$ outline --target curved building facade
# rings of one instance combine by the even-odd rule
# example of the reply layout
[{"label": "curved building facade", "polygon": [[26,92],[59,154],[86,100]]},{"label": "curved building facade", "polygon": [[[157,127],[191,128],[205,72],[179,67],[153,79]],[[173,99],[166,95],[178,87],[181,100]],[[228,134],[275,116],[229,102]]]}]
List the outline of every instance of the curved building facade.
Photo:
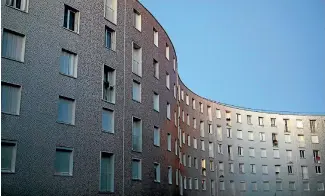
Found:
[{"label": "curved building facade", "polygon": [[2,194],[7,195],[222,195],[324,195],[325,131],[325,116],[321,116],[264,112],[230,106],[200,97],[187,88],[180,79],[177,70],[177,56],[172,43],[164,29],[145,7],[135,0],[70,1],[66,0],[2,0],[1,8],[2,24],[2,91],[2,141]]}]

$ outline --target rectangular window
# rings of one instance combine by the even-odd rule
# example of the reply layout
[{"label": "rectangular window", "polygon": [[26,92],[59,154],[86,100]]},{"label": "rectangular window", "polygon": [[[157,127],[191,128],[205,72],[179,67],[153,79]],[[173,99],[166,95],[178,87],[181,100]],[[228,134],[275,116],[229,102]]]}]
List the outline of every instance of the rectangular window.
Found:
[{"label": "rectangular window", "polygon": [[132,159],[132,179],[135,180],[141,180],[142,178],[142,167],[141,160],[137,159]]},{"label": "rectangular window", "polygon": [[244,151],[243,147],[238,146],[238,155],[240,156],[244,156]]},{"label": "rectangular window", "polygon": [[315,133],[316,131],[316,120],[310,120],[310,127],[311,133]]},{"label": "rectangular window", "polygon": [[191,157],[192,156],[188,155],[188,167],[191,167],[192,163],[191,164],[192,160],[191,162]]},{"label": "rectangular window", "polygon": [[196,150],[197,148],[197,139],[195,138],[193,138],[193,146]]},{"label": "rectangular window", "polygon": [[1,172],[15,173],[16,155],[17,147],[17,143],[12,141],[3,141],[2,139],[1,144]]},{"label": "rectangular window", "polygon": [[300,158],[305,158],[305,150],[299,150],[300,154]]},{"label": "rectangular window", "polygon": [[204,179],[202,179],[202,185],[201,183],[202,187],[202,190],[206,190],[206,180]]},{"label": "rectangular window", "polygon": [[249,149],[249,156],[251,157],[255,157],[255,149],[251,147]]},{"label": "rectangular window", "polygon": [[166,42],[165,55],[166,57],[169,61],[169,51],[170,53],[169,49],[169,46]]},{"label": "rectangular window", "polygon": [[324,191],[324,183],[322,182],[317,182],[317,190],[320,191]]},{"label": "rectangular window", "polygon": [[278,191],[282,191],[282,182],[280,181],[276,181],[276,190]]},{"label": "rectangular window", "polygon": [[321,170],[321,166],[315,166],[316,174],[321,174],[322,173]]},{"label": "rectangular window", "polygon": [[270,190],[269,183],[268,181],[264,181],[263,184],[263,190],[265,191],[269,191]]},{"label": "rectangular window", "polygon": [[170,110],[170,105],[167,101],[167,110],[166,108],[167,115],[167,119],[169,119],[169,121],[171,117]]},{"label": "rectangular window", "polygon": [[312,135],[311,138],[312,143],[317,144],[319,143],[319,140],[317,135]]},{"label": "rectangular window", "polygon": [[154,129],[154,145],[156,146],[160,146],[160,129],[159,128],[155,126]]},{"label": "rectangular window", "polygon": [[230,145],[228,145],[228,149],[226,150],[228,150],[228,154],[229,160],[233,160],[233,153],[232,146]]},{"label": "rectangular window", "polygon": [[247,124],[250,125],[252,124],[251,118],[253,117],[251,115],[247,115]]},{"label": "rectangular window", "polygon": [[226,111],[226,121],[230,121],[231,119],[231,112],[230,111]]},{"label": "rectangular window", "polygon": [[187,116],[187,125],[190,126],[190,118],[188,113]]},{"label": "rectangular window", "polygon": [[233,180],[230,180],[230,194],[234,196],[235,194],[236,196],[235,192],[236,194],[235,183]]},{"label": "rectangular window", "polygon": [[263,117],[258,117],[259,126],[264,126]]},{"label": "rectangular window", "polygon": [[273,149],[274,158],[280,158],[280,154],[278,149]]},{"label": "rectangular window", "polygon": [[215,181],[214,180],[210,180],[211,188],[211,196],[214,196],[215,194]]},{"label": "rectangular window", "polygon": [[251,183],[252,191],[257,191],[258,190],[257,183],[258,182],[253,182]]},{"label": "rectangular window", "polygon": [[114,111],[109,109],[103,109],[102,112],[102,129],[104,132],[113,133],[114,133]]},{"label": "rectangular window", "polygon": [[166,86],[169,90],[170,88],[170,76],[168,72],[166,72]]},{"label": "rectangular window", "polygon": [[188,178],[188,186],[191,191],[192,188],[192,178]]},{"label": "rectangular window", "polygon": [[173,62],[173,69],[175,73],[176,70],[176,59],[174,57]]},{"label": "rectangular window", "polygon": [[219,173],[220,177],[224,177],[224,163],[223,162],[219,162],[219,166],[218,164],[219,168]]},{"label": "rectangular window", "polygon": [[[21,61],[19,62],[24,62],[25,48],[25,35],[12,31],[11,31],[7,29],[3,29],[2,46],[2,57],[8,58],[14,60]],[[13,1],[15,0],[11,0]]]},{"label": "rectangular window", "polygon": [[245,173],[245,170],[244,163],[239,163],[239,172],[241,173]]},{"label": "rectangular window", "polygon": [[223,140],[222,131],[222,127],[218,125],[217,128],[217,139],[218,141],[222,141]]},{"label": "rectangular window", "polygon": [[278,147],[278,138],[276,133],[272,133],[272,137],[273,147]]},{"label": "rectangular window", "polygon": [[292,165],[288,165],[288,174],[293,174],[293,170]]},{"label": "rectangular window", "polygon": [[232,138],[232,132],[231,128],[227,128],[227,138]]},{"label": "rectangular window", "polygon": [[266,140],[266,136],[264,132],[260,132],[260,141],[261,141],[265,142]]},{"label": "rectangular window", "polygon": [[275,165],[275,170],[276,178],[278,178],[279,177],[280,173],[281,166],[279,165]]},{"label": "rectangular window", "polygon": [[271,127],[275,127],[276,125],[276,118],[271,118]]},{"label": "rectangular window", "polygon": [[205,144],[204,140],[201,140],[201,150],[204,151],[205,151]]},{"label": "rectangular window", "polygon": [[181,90],[181,100],[184,101],[184,92],[185,91]]},{"label": "rectangular window", "polygon": [[234,173],[234,164],[233,163],[229,163],[229,171],[230,173]]},{"label": "rectangular window", "polygon": [[133,100],[140,102],[141,102],[141,86],[140,82],[133,80],[132,96]]},{"label": "rectangular window", "polygon": [[308,167],[306,166],[301,166],[302,172],[302,178],[304,179],[308,179],[309,178],[308,171]]},{"label": "rectangular window", "polygon": [[284,121],[284,132],[290,132],[289,129],[288,124],[289,126],[289,119],[283,119]]},{"label": "rectangular window", "polygon": [[187,136],[188,146],[191,146],[191,139],[190,135]]},{"label": "rectangular window", "polygon": [[134,17],[133,15],[134,19],[134,27],[141,32],[141,22],[142,24],[141,19],[141,15],[138,11],[134,9],[133,11],[134,15],[133,13]]},{"label": "rectangular window", "polygon": [[212,121],[212,110],[211,106],[207,106],[208,118],[209,121]]},{"label": "rectangular window", "polygon": [[111,153],[101,152],[100,172],[100,191],[103,192],[114,192],[114,155]]},{"label": "rectangular window", "polygon": [[184,145],[186,142],[185,133],[184,131],[182,134],[182,141]]},{"label": "rectangular window", "polygon": [[214,171],[214,164],[213,160],[210,160],[209,165],[210,171]]},{"label": "rectangular window", "polygon": [[321,161],[320,154],[319,150],[313,150],[313,154],[314,162],[317,163],[321,163],[321,162],[320,159]]},{"label": "rectangular window", "polygon": [[220,109],[216,109],[216,118],[221,119],[221,113]]},{"label": "rectangular window", "polygon": [[292,135],[288,134],[283,135],[285,136],[285,143],[291,143],[291,136]]},{"label": "rectangular window", "polygon": [[187,188],[187,179],[185,175],[183,178],[184,189],[186,190]]},{"label": "rectangular window", "polygon": [[262,174],[268,174],[268,166],[266,165],[262,165]]},{"label": "rectangular window", "polygon": [[153,108],[155,111],[159,112],[159,94],[154,92],[153,99]]},{"label": "rectangular window", "polygon": [[21,92],[21,86],[16,85],[8,83],[2,82],[1,85],[1,111],[4,113],[16,115],[19,115],[20,113]]},{"label": "rectangular window", "polygon": [[142,75],[142,48],[138,45],[136,43],[132,42],[132,72],[137,75],[141,77]]},{"label": "rectangular window", "polygon": [[220,181],[219,183],[219,187],[220,191],[224,191],[225,189],[225,185],[224,181]]},{"label": "rectangular window", "polygon": [[287,160],[288,162],[292,162],[292,150],[286,150],[287,154]]},{"label": "rectangular window", "polygon": [[253,131],[248,131],[248,140],[253,141],[254,139],[254,135]]},{"label": "rectangular window", "polygon": [[27,11],[28,7],[28,0],[6,0],[6,5],[20,10],[23,11]]},{"label": "rectangular window", "polygon": [[115,99],[116,93],[115,91],[116,87],[115,88],[116,82],[116,73],[115,69],[112,68],[105,65],[104,64],[103,81],[103,99],[111,103],[115,103]]},{"label": "rectangular window", "polygon": [[185,119],[185,114],[183,109],[182,111],[182,120],[184,123]]},{"label": "rectangular window", "polygon": [[153,33],[154,41],[154,45],[158,47],[158,32],[154,27],[153,29]]},{"label": "rectangular window", "polygon": [[58,111],[58,122],[69,124],[75,125],[75,100],[68,98],[59,96]]},{"label": "rectangular window", "polygon": [[241,123],[242,121],[241,114],[238,114],[237,112],[236,117],[237,123]]},{"label": "rectangular window", "polygon": [[246,182],[240,182],[240,191],[246,191]]},{"label": "rectangular window", "polygon": [[214,146],[212,142],[209,142],[209,157],[213,158],[214,156]]},{"label": "rectangular window", "polygon": [[213,131],[212,124],[208,124],[208,130],[209,134],[213,134]]},{"label": "rectangular window", "polygon": [[201,167],[202,169],[201,174],[204,176],[206,176],[206,163],[205,159],[201,159]]},{"label": "rectangular window", "polygon": [[61,53],[60,62],[60,73],[68,76],[75,77],[76,79],[77,75],[77,60],[78,62],[77,54],[71,52],[66,50],[62,49]]},{"label": "rectangular window", "polygon": [[205,133],[204,135],[204,122],[202,121],[200,121],[200,136],[203,137],[204,137]]},{"label": "rectangular window", "polygon": [[105,47],[114,51],[116,50],[116,32],[112,29],[106,26],[105,29]]},{"label": "rectangular window", "polygon": [[193,161],[194,159],[194,166],[197,170],[198,168],[198,161],[196,157],[194,157]]},{"label": "rectangular window", "polygon": [[170,166],[168,166],[168,183],[171,184],[172,184],[172,167]]},{"label": "rectangular window", "polygon": [[155,173],[154,177],[154,181],[156,182],[160,182],[160,164],[158,163],[154,163],[154,175]]},{"label": "rectangular window", "polygon": [[177,114],[175,110],[174,113],[174,124],[177,128]]},{"label": "rectangular window", "polygon": [[176,100],[177,92],[177,88],[175,84],[174,85],[174,97]]},{"label": "rectangular window", "polygon": [[243,139],[243,134],[242,130],[237,130],[237,138],[239,139]]},{"label": "rectangular window", "polygon": [[203,103],[199,102],[200,110],[201,113],[203,113],[203,106],[204,108]]},{"label": "rectangular window", "polygon": [[142,152],[142,123],[141,119],[139,119],[135,117],[133,117],[132,136],[132,150],[136,151],[137,152]]},{"label": "rectangular window", "polygon": [[117,23],[117,0],[105,0],[105,4],[104,17],[110,21],[115,24]]},{"label": "rectangular window", "polygon": [[197,119],[193,118],[193,126],[195,130],[196,128],[196,120]]},{"label": "rectangular window", "polygon": [[265,148],[262,148],[261,151],[261,158],[267,158],[267,153]]},{"label": "rectangular window", "polygon": [[289,190],[292,191],[296,190],[295,183],[294,181],[290,181],[289,184]]},{"label": "rectangular window", "polygon": [[176,183],[175,181],[176,186],[178,186],[179,177],[178,176],[178,172],[179,174],[178,169],[176,169],[175,175],[175,179]]},{"label": "rectangular window", "polygon": [[297,128],[303,128],[303,121],[301,119],[297,119],[296,121],[297,125]]},{"label": "rectangular window", "polygon": [[309,186],[309,182],[303,181],[303,187],[304,191],[309,191],[310,190]]},{"label": "rectangular window", "polygon": [[79,11],[67,5],[64,5],[64,22],[63,27],[64,27],[70,30],[78,33],[79,31],[79,21],[80,15]]},{"label": "rectangular window", "polygon": [[194,180],[194,184],[195,190],[198,190],[199,189],[198,180],[196,177]]},{"label": "rectangular window", "polygon": [[169,132],[167,135],[167,150],[170,151],[171,151],[171,144],[172,146],[171,141],[171,135]]},{"label": "rectangular window", "polygon": [[186,105],[189,105],[189,97],[190,96],[186,95]]},{"label": "rectangular window", "polygon": [[55,174],[57,175],[72,176],[73,166],[73,150],[69,148],[64,148],[58,147],[56,148],[55,167]]}]

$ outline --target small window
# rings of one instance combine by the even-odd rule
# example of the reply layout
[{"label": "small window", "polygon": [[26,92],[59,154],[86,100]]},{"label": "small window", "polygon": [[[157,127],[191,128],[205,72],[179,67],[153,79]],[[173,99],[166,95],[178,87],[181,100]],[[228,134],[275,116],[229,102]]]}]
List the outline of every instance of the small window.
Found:
[{"label": "small window", "polygon": [[114,192],[114,154],[111,153],[101,152],[100,172],[100,191],[103,192]]},{"label": "small window", "polygon": [[176,70],[176,59],[174,57],[173,62],[173,69],[175,73]]},{"label": "small window", "polygon": [[214,156],[214,147],[213,142],[209,142],[209,157],[213,158]]},{"label": "small window", "polygon": [[266,165],[262,165],[262,174],[268,174],[268,166]]},{"label": "small window", "polygon": [[[14,60],[21,61],[19,62],[24,62],[25,48],[25,35],[12,31],[11,31],[7,29],[3,29],[2,46],[2,57],[8,58]],[[13,1],[15,0],[11,0]],[[17,0],[19,1],[21,0]]]},{"label": "small window", "polygon": [[293,174],[293,170],[292,165],[288,165],[288,174]]},{"label": "small window", "polygon": [[241,114],[236,113],[238,114],[236,114],[237,123],[241,123],[242,121]]},{"label": "small window", "polygon": [[274,158],[280,158],[280,154],[278,149],[273,149]]},{"label": "small window", "polygon": [[193,138],[193,145],[194,149],[197,149],[197,139],[195,138]]},{"label": "small window", "polygon": [[248,140],[253,141],[254,139],[254,135],[253,131],[248,131]]},{"label": "small window", "polygon": [[194,98],[192,100],[192,109],[196,110],[196,102]]},{"label": "small window", "polygon": [[220,109],[216,109],[216,118],[221,119],[221,113]]},{"label": "small window", "polygon": [[168,60],[169,60],[169,52],[170,54],[169,46],[170,45],[166,44],[166,49],[165,47],[166,53],[165,51],[166,54],[165,55]]},{"label": "small window", "polygon": [[198,180],[196,177],[194,180],[194,184],[195,190],[198,190],[199,189]]},{"label": "small window", "polygon": [[292,135],[288,134],[283,135],[285,136],[285,143],[291,143],[291,136]]},{"label": "small window", "polygon": [[107,101],[111,103],[115,103],[115,99],[116,93],[115,94],[116,84],[116,73],[115,69],[112,68],[105,65],[104,64],[103,81],[103,100]]},{"label": "small window", "polygon": [[303,181],[303,190],[305,191],[309,191],[310,190],[309,186],[309,182]]},{"label": "small window", "polygon": [[310,127],[311,133],[315,133],[316,131],[316,120],[310,120]]},{"label": "small window", "polygon": [[154,41],[154,45],[158,47],[158,32],[154,27],[153,29]]},{"label": "small window", "polygon": [[278,191],[282,191],[282,182],[280,181],[276,181],[276,190]]},{"label": "small window", "polygon": [[227,128],[227,138],[232,138],[232,132],[231,128]]},{"label": "small window", "polygon": [[154,163],[154,181],[156,182],[160,182],[160,164],[158,163]]},{"label": "small window", "polygon": [[64,22],[63,27],[64,27],[70,30],[78,33],[79,31],[79,11],[67,5],[64,5]]},{"label": "small window", "polygon": [[275,127],[276,125],[276,118],[271,118],[271,127]]},{"label": "small window", "polygon": [[17,147],[17,143],[12,141],[6,141],[2,140],[1,143],[1,172],[15,173],[16,155]]},{"label": "small window", "polygon": [[210,170],[210,171],[214,171],[214,164],[213,160],[210,160],[209,166]]},{"label": "small window", "polygon": [[105,29],[105,47],[114,51],[116,50],[116,32],[112,29],[106,26]]},{"label": "small window", "polygon": [[200,136],[203,137],[205,136],[204,131],[204,122],[202,121],[200,121]]},{"label": "small window", "polygon": [[217,149],[219,154],[223,154],[222,144],[219,143]]},{"label": "small window", "polygon": [[168,183],[171,184],[172,184],[172,167],[170,166],[168,166]]},{"label": "small window", "polygon": [[178,186],[179,180],[179,175],[178,177],[179,173],[178,169],[176,169],[175,175],[175,179],[176,183],[175,181],[176,186]]},{"label": "small window", "polygon": [[288,162],[292,162],[292,150],[286,150],[287,154],[287,160]]},{"label": "small window", "polygon": [[186,105],[189,105],[189,97],[190,96],[186,95]]},{"label": "small window", "polygon": [[167,119],[171,120],[169,119],[171,119],[170,109],[170,105],[167,101],[167,110],[166,108],[167,115]]},{"label": "small window", "polygon": [[230,173],[234,173],[234,164],[233,163],[229,163],[229,171]]},{"label": "small window", "polygon": [[58,110],[58,122],[63,123],[74,125],[75,123],[75,100],[70,98],[62,97],[60,95],[59,99]]},{"label": "small window", "polygon": [[289,184],[289,190],[291,191],[295,191],[296,190],[295,183],[294,181],[290,181]]},{"label": "small window", "polygon": [[20,10],[23,11],[27,11],[28,7],[28,0],[6,0],[6,5]]},{"label": "small window", "polygon": [[268,181],[264,181],[263,184],[263,190],[265,191],[269,191],[270,190],[269,183]]},{"label": "small window", "polygon": [[203,103],[199,102],[200,110],[201,113],[203,113],[203,106],[204,108]]},{"label": "small window", "polygon": [[188,144],[188,146],[191,146],[191,139],[190,135],[189,134],[187,138]]},{"label": "small window", "polygon": [[[154,77],[157,79],[159,79],[159,65],[158,60],[157,62],[154,58],[153,61],[154,73]],[[176,87],[174,84],[174,97],[176,93],[175,92],[175,87]]]},{"label": "small window", "polygon": [[258,182],[253,182],[251,183],[252,191],[257,191],[258,190],[257,183]]},{"label": "small window", "polygon": [[264,126],[263,117],[258,117],[259,126]]},{"label": "small window", "polygon": [[190,126],[190,117],[188,113],[187,116],[187,125]]},{"label": "small window", "polygon": [[208,118],[209,121],[212,121],[212,110],[211,106],[207,106]]},{"label": "small window", "polygon": [[142,171],[141,160],[137,159],[132,159],[132,179],[135,180],[141,180],[142,178]]},{"label": "small window", "polygon": [[238,155],[240,156],[244,156],[244,151],[243,147],[238,146]]},{"label": "small window", "polygon": [[170,88],[170,76],[168,72],[166,72],[166,86],[169,90]]},{"label": "small window", "polygon": [[137,75],[141,77],[142,75],[142,48],[138,45],[136,43],[132,42],[132,72]]},{"label": "small window", "polygon": [[206,190],[206,180],[204,179],[202,179],[202,190]]},{"label": "small window", "polygon": [[111,22],[115,24],[117,23],[117,0],[105,0],[104,18],[105,17],[107,19]]},{"label": "small window", "polygon": [[283,119],[284,121],[284,132],[290,132],[289,129],[289,119]]},{"label": "small window", "polygon": [[297,128],[303,128],[303,121],[301,119],[297,119],[296,121],[297,125]]},{"label": "small window", "polygon": [[240,191],[246,191],[246,182],[240,182]]},{"label": "small window", "polygon": [[322,182],[317,182],[317,190],[320,191],[324,191],[324,183]]},{"label": "small window", "polygon": [[175,100],[177,97],[177,88],[175,84],[174,85],[174,93],[173,91],[174,95]]},{"label": "small window", "polygon": [[262,148],[261,151],[261,158],[267,158],[267,153],[265,148]]},{"label": "small window", "polygon": [[309,179],[308,171],[308,167],[306,166],[301,166],[302,176],[303,179]]},{"label": "small window", "polygon": [[191,191],[192,188],[192,178],[188,178],[188,186]]},{"label": "small window", "polygon": [[154,145],[156,146],[160,146],[160,129],[158,127],[154,127]]},{"label": "small window", "polygon": [[217,125],[217,139],[218,141],[222,141],[223,140],[223,136],[222,133],[223,135],[222,131],[222,127],[219,125]]},{"label": "small window", "polygon": [[266,140],[266,136],[264,132],[260,132],[260,141],[265,142]]},{"label": "small window", "polygon": [[4,113],[16,115],[19,115],[20,113],[21,92],[21,86],[16,85],[8,83],[2,82],[1,85],[1,111]]},{"label": "small window", "polygon": [[208,130],[209,134],[213,134],[213,131],[212,124],[208,124]]},{"label": "small window", "polygon": [[132,138],[132,150],[136,151],[137,152],[142,152],[142,123],[141,119],[140,119],[133,117]]},{"label": "small window", "polygon": [[247,115],[247,124],[250,125],[252,124],[251,118],[253,117],[251,115]]},{"label": "small window", "polygon": [[171,141],[171,135],[169,132],[167,135],[167,150],[170,151],[171,151],[171,144],[172,146]]},{"label": "small window", "polygon": [[137,81],[133,80],[133,87],[132,94],[133,100],[140,102],[141,102],[141,84]]},{"label": "small window", "polygon": [[159,112],[159,95],[158,94],[154,92],[153,99],[153,109],[158,112]]},{"label": "small window", "polygon": [[102,112],[102,129],[104,132],[113,133],[114,133],[114,111],[112,110],[107,109],[103,109]]},{"label": "small window", "polygon": [[205,144],[204,140],[201,140],[201,150],[204,151],[205,151]]},{"label": "small window", "polygon": [[244,163],[239,163],[239,172],[241,173],[245,173],[245,168]]},{"label": "small window", "polygon": [[68,148],[64,148],[58,147],[56,148],[55,167],[55,174],[58,175],[68,176],[72,176],[73,166],[73,153],[72,149]]},{"label": "small window", "polygon": [[220,181],[219,183],[219,187],[220,191],[224,191],[225,189],[225,182],[224,181]]},{"label": "small window", "polygon": [[304,159],[305,157],[305,150],[299,150],[300,154],[300,158]]},{"label": "small window", "polygon": [[315,166],[316,174],[321,174],[322,173],[321,170],[321,166]]},{"label": "small window", "polygon": [[255,149],[251,147],[249,149],[249,156],[251,157],[255,157]]},{"label": "small window", "polygon": [[237,138],[239,139],[243,139],[243,134],[242,130],[237,130]]},{"label": "small window", "polygon": [[317,135],[312,135],[311,138],[312,143],[317,144],[319,143],[319,140]]},{"label": "small window", "polygon": [[134,9],[133,11],[134,13],[134,27],[141,32],[141,15],[138,11]]},{"label": "small window", "polygon": [[62,74],[76,78],[77,76],[77,60],[78,62],[77,54],[70,52],[66,50],[62,49],[60,61],[60,73]]},{"label": "small window", "polygon": [[193,118],[193,128],[196,129],[196,118]]}]

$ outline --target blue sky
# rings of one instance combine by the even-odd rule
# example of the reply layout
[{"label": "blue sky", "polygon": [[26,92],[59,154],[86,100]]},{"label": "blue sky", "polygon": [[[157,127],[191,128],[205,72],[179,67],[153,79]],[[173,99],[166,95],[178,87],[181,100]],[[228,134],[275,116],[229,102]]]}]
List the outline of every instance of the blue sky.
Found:
[{"label": "blue sky", "polygon": [[201,96],[221,102],[249,108],[281,111],[325,113],[325,0],[307,0],[247,0],[243,1],[223,0],[141,0],[142,4],[154,15],[168,33],[176,49],[178,59],[179,73],[183,82],[192,90]]}]

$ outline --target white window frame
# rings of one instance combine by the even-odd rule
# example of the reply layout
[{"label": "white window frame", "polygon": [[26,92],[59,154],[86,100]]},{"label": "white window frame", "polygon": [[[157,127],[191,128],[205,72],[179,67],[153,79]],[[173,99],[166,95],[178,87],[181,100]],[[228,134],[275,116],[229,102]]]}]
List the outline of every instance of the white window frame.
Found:
[{"label": "white window frame", "polygon": [[[108,20],[114,24],[117,24],[117,0],[108,0],[104,0],[104,18]],[[111,1],[111,4],[113,5],[108,5],[109,1]],[[114,13],[110,13],[109,15],[109,11]]]},{"label": "white window frame", "polygon": [[133,20],[134,26],[137,30],[141,32],[142,24],[141,25],[142,21],[142,18],[140,12],[136,11],[138,10],[133,9],[133,18],[134,16]]},{"label": "white window frame", "polygon": [[[66,8],[68,11],[67,21],[66,22],[67,26],[64,25],[64,21],[63,23],[63,27],[68,30],[74,32],[79,33],[80,16],[80,11],[70,6],[65,4],[64,7],[64,15],[65,13]],[[70,17],[69,17],[72,11],[73,13],[74,11],[75,16],[74,21],[75,19],[74,24],[74,28],[73,30],[69,28],[69,23]]]}]

